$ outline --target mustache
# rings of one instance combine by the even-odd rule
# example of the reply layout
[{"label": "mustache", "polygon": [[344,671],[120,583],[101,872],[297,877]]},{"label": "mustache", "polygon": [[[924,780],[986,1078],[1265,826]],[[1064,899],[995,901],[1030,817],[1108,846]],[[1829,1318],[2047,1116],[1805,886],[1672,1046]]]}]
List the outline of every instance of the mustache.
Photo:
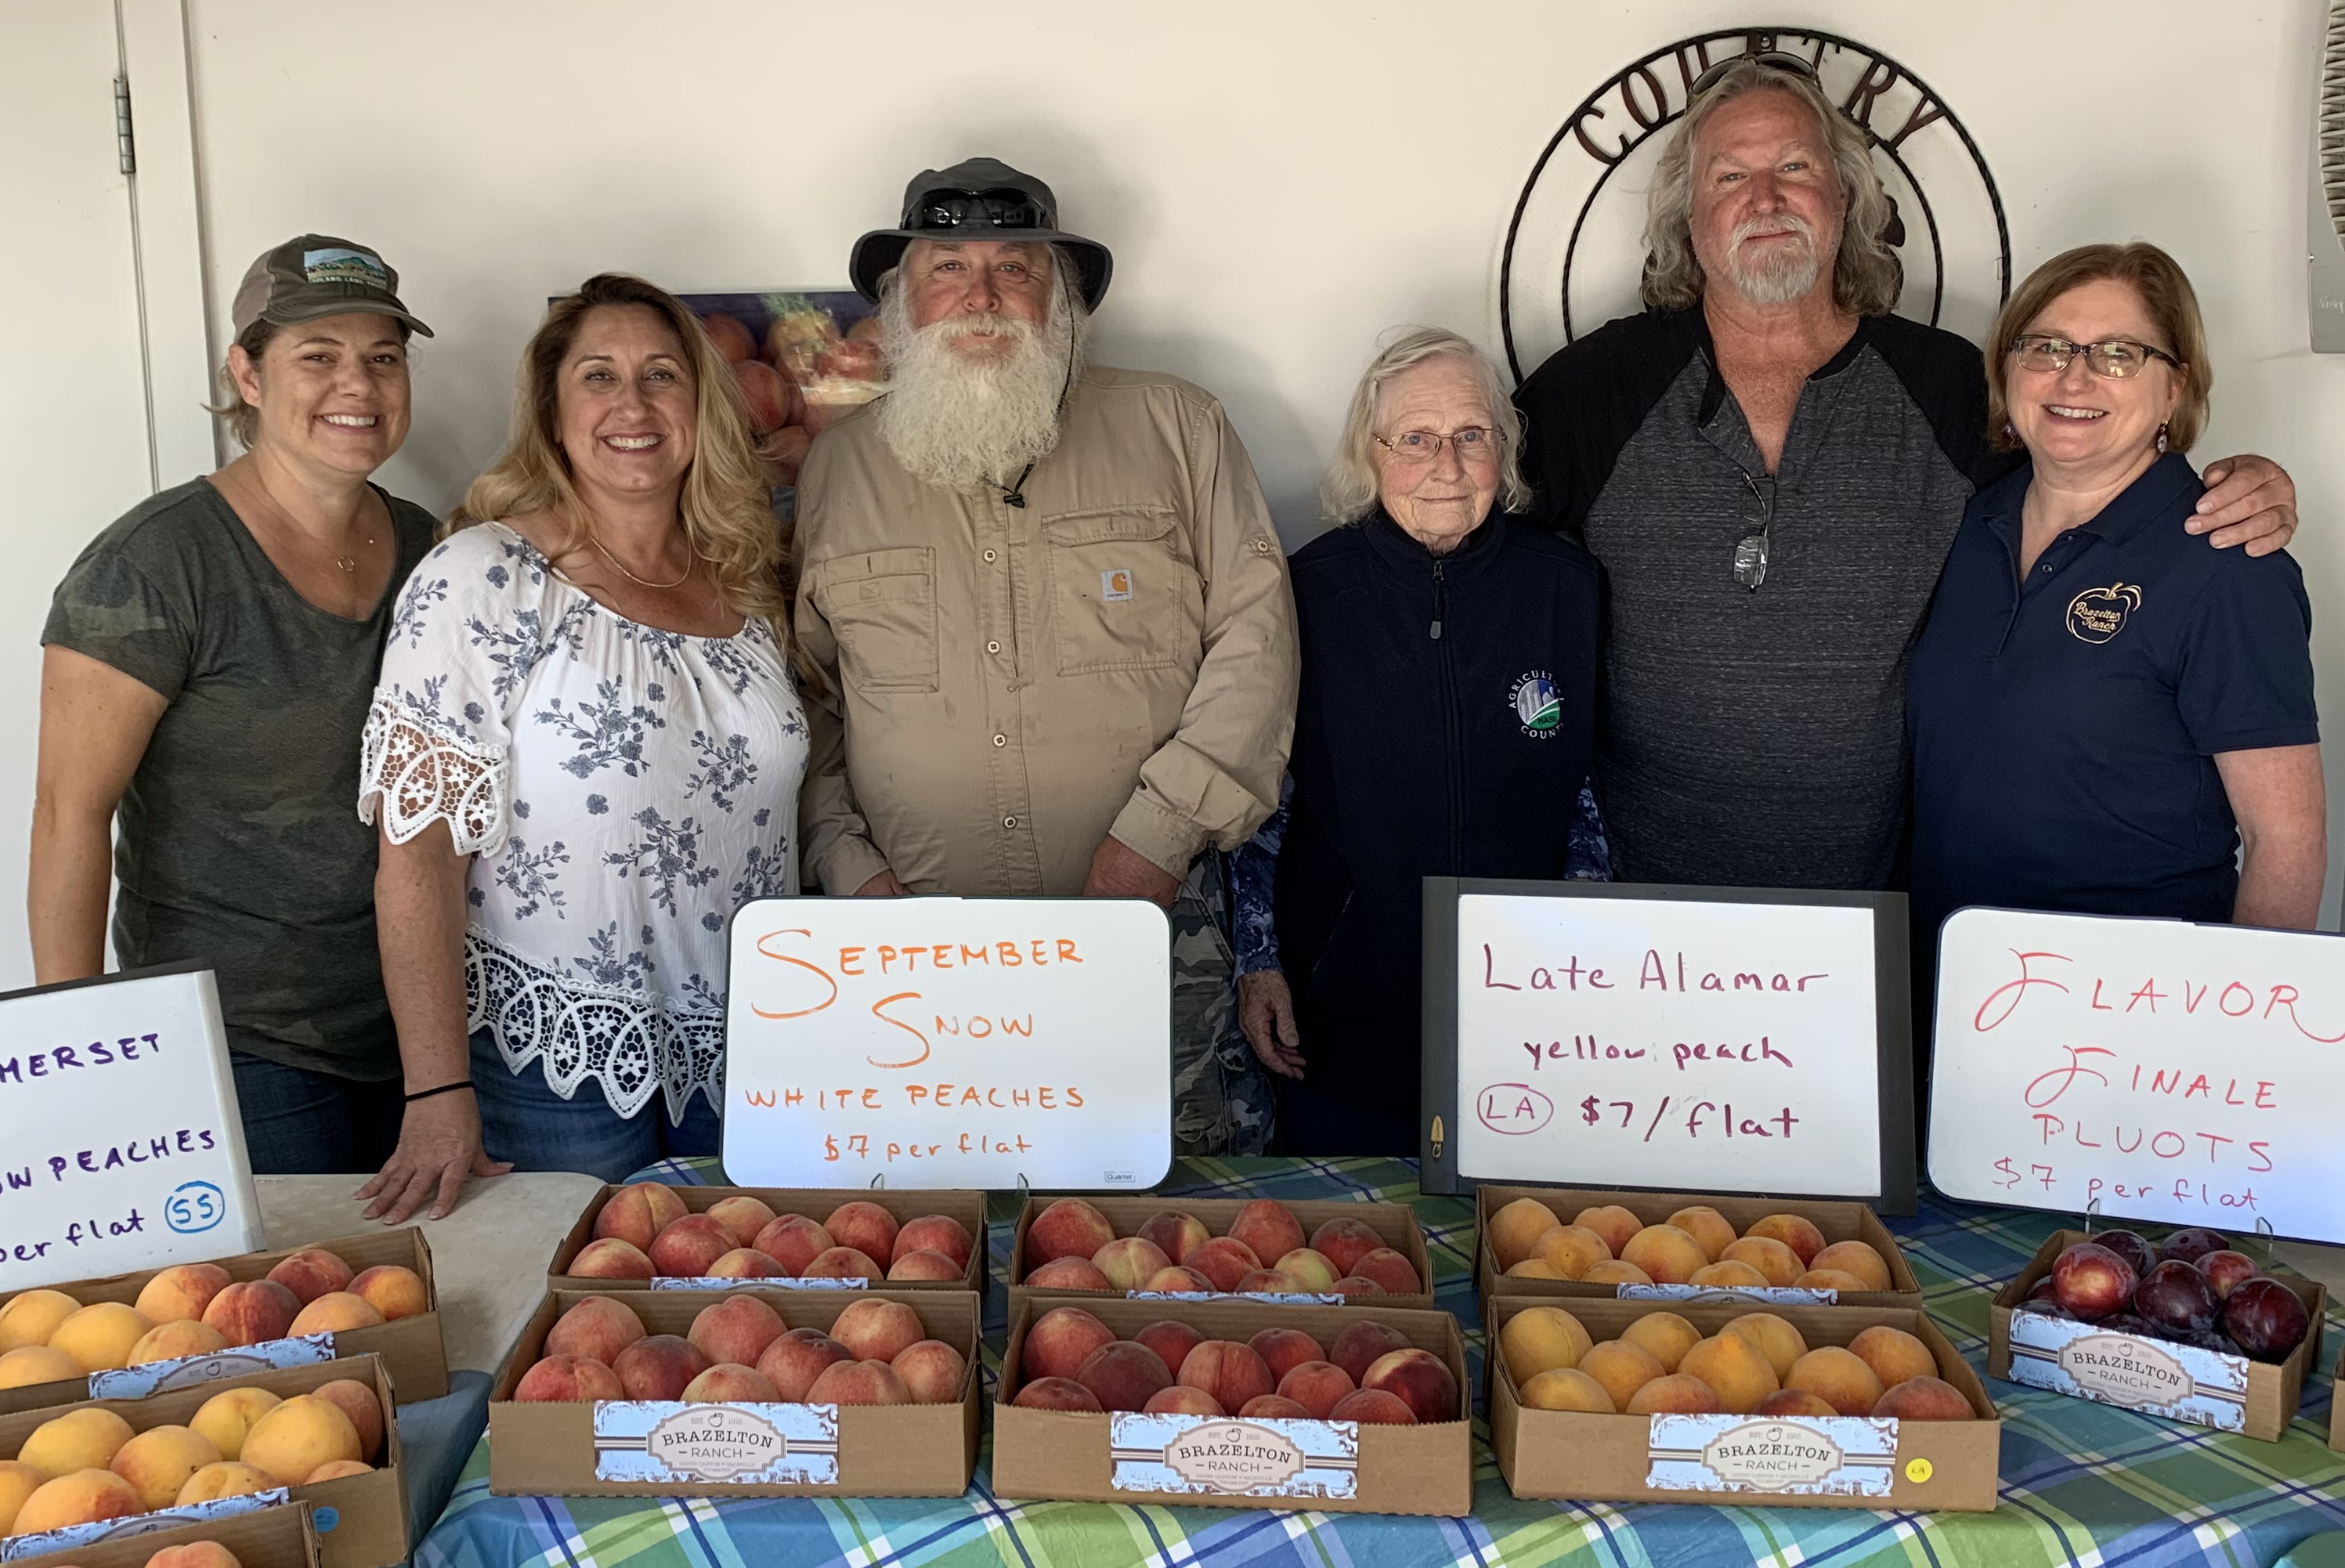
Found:
[{"label": "mustache", "polygon": [[1736,225],[1730,237],[1729,247],[1738,247],[1746,240],[1760,234],[1787,230],[1798,236],[1812,249],[1815,237],[1812,226],[1797,213],[1787,210],[1769,217],[1746,218]]},{"label": "mustache", "polygon": [[1022,319],[997,312],[969,311],[940,319],[919,330],[920,335],[937,341],[949,341],[970,337],[1009,337],[1022,342],[1037,341],[1041,333],[1033,324]]}]

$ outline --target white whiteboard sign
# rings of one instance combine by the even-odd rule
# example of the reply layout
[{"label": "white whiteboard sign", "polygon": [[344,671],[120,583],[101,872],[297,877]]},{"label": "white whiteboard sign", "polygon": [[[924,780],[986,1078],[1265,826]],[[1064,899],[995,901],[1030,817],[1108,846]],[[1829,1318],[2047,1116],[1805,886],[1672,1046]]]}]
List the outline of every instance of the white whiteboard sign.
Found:
[{"label": "white whiteboard sign", "polygon": [[1867,907],[1463,893],[1457,905],[1457,1173],[1473,1180],[1868,1196],[1883,1186],[1874,916]]},{"label": "white whiteboard sign", "polygon": [[1163,1178],[1171,1161],[1170,936],[1165,912],[1145,901],[929,898],[766,900],[743,907],[731,926],[723,1164],[729,1178],[746,1186],[863,1186],[882,1176],[889,1186],[1036,1187],[1145,1189]]},{"label": "white whiteboard sign", "polygon": [[2279,1236],[2345,1242],[2345,942],[2335,936],[2167,921],[1967,909],[1947,920],[1941,933],[1929,1156],[1931,1180],[1949,1196],[1985,1203],[2130,1217],[2252,1234],[2261,1218]]},{"label": "white whiteboard sign", "polygon": [[199,971],[156,973],[25,992],[0,999],[0,1292],[256,1250],[262,1236],[211,972]]}]

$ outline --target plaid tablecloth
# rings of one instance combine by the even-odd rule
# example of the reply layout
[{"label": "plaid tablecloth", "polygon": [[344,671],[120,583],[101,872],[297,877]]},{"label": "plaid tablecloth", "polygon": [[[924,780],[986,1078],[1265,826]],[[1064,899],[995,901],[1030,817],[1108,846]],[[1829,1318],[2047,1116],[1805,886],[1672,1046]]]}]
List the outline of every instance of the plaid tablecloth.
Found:
[{"label": "plaid tablecloth", "polygon": [[[2298,1420],[2279,1443],[2259,1443],[1990,1380],[1988,1387],[2005,1416],[1999,1508],[1988,1514],[1525,1502],[1507,1491],[1485,1441],[1477,1444],[1474,1514],[1465,1519],[999,1501],[990,1490],[990,1439],[969,1492],[957,1500],[608,1500],[489,1495],[486,1439],[475,1451],[448,1510],[415,1553],[418,1568],[1069,1568],[1209,1564],[1213,1568],[1401,1568],[1457,1563],[1526,1568],[1704,1568],[1737,1563],[1973,1568],[2273,1564],[2310,1534],[2345,1528],[2345,1458],[2324,1445],[2340,1327],[2333,1321]],[[1419,1216],[1436,1267],[1437,1297],[1464,1324],[1478,1387],[1482,1352],[1472,1279],[1471,1203],[1419,1194],[1411,1161],[1249,1159],[1181,1162],[1161,1191],[1168,1196],[1345,1198],[1407,1203]],[[1914,1218],[1892,1223],[1926,1292],[1930,1312],[1983,1374],[1990,1297],[2060,1224],[2057,1217],[1929,1202]],[[989,1243],[998,1279],[988,1301],[987,1377],[999,1373],[1012,1197],[996,1194]],[[713,1162],[673,1163],[647,1174],[677,1183],[720,1180]]]}]

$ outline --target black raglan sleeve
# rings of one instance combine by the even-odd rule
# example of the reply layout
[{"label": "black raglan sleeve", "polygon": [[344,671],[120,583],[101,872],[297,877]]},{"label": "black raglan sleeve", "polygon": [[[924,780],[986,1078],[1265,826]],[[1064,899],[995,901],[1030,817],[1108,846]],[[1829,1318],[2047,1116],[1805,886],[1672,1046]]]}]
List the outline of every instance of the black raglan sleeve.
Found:
[{"label": "black raglan sleeve", "polygon": [[1987,428],[1986,385],[1984,358],[1978,347],[1950,331],[1894,316],[1878,319],[1872,341],[1933,428],[1938,444],[1954,467],[1969,478],[1976,492],[2011,473],[2024,455],[1994,449]]},{"label": "black raglan sleeve", "polygon": [[1701,335],[1699,311],[1646,312],[1616,320],[1555,353],[1518,387],[1514,402],[1525,426],[1524,471],[1535,494],[1523,517],[1531,524],[1584,545],[1586,521],[1625,447],[1698,348]]}]

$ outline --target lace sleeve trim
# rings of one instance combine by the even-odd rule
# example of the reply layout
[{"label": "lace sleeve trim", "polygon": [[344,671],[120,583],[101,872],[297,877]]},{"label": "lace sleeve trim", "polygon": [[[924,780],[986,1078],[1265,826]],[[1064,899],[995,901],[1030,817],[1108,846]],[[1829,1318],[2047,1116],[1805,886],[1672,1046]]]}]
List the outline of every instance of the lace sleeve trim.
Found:
[{"label": "lace sleeve trim", "polygon": [[408,842],[435,820],[447,820],[459,854],[492,851],[502,845],[508,826],[509,771],[506,759],[425,727],[380,695],[371,704],[363,734],[359,817],[371,826],[381,805],[385,830],[393,843]]}]

